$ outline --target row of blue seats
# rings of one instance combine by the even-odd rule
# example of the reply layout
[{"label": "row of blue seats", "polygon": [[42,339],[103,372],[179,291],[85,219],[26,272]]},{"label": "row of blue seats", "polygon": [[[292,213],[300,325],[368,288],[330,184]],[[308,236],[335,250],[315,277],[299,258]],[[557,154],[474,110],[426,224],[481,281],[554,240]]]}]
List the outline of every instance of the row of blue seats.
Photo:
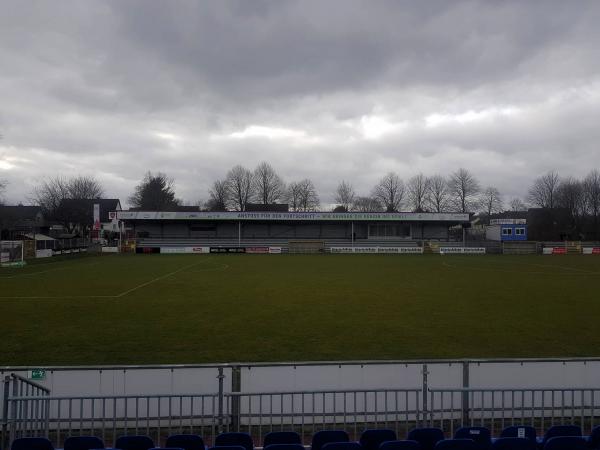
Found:
[{"label": "row of blue seats", "polygon": [[[489,429],[482,427],[463,427],[458,429],[452,439],[445,439],[443,430],[436,428],[417,428],[410,431],[406,440],[398,440],[395,431],[388,429],[377,429],[365,430],[360,437],[359,442],[351,442],[348,433],[340,430],[326,430],[315,433],[312,438],[311,450],[540,450],[579,450],[600,449],[600,426],[594,428],[589,437],[583,437],[581,427],[571,425],[551,426],[543,437],[538,437],[535,428],[530,426],[511,426],[502,431],[499,438],[493,439]],[[305,450],[300,435],[292,430],[266,433],[263,443],[264,450]],[[212,450],[254,450],[254,442],[248,433],[222,433],[216,437]],[[190,434],[169,435],[162,450],[207,450],[202,436]],[[115,443],[115,449],[124,450],[155,450],[157,446],[149,436],[120,436]],[[64,450],[92,450],[105,448],[104,441],[93,436],[71,436],[64,441]],[[44,438],[21,438],[13,441],[10,450],[54,450],[50,441]]]}]

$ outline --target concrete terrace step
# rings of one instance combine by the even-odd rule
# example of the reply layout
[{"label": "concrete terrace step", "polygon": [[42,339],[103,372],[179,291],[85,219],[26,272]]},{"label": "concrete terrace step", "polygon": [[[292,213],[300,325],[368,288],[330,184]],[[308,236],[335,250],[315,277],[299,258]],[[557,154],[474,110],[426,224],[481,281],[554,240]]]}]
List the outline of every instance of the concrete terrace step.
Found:
[{"label": "concrete terrace step", "polygon": [[[288,247],[290,239],[243,239],[239,241],[236,239],[204,239],[182,238],[144,238],[137,241],[139,247],[159,247],[163,246],[178,247],[224,246],[233,247],[241,246],[244,247],[258,247],[263,246],[284,247]],[[399,240],[395,241],[389,240],[354,240],[354,247],[419,247],[420,243],[416,241],[411,241]],[[352,241],[348,239],[337,239],[333,240],[323,240],[325,248],[352,246]],[[301,241],[301,239],[295,239],[292,241]]]}]

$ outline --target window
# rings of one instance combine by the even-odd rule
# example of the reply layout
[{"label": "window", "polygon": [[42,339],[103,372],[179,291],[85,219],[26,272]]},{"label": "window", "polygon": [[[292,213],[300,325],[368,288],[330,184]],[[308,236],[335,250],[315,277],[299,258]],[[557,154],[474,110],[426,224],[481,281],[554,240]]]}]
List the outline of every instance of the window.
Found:
[{"label": "window", "polygon": [[512,235],[512,228],[503,228],[502,231],[502,235],[504,236],[508,236]]},{"label": "window", "polygon": [[520,236],[524,236],[525,234],[525,228],[516,228],[515,230],[515,234]]}]

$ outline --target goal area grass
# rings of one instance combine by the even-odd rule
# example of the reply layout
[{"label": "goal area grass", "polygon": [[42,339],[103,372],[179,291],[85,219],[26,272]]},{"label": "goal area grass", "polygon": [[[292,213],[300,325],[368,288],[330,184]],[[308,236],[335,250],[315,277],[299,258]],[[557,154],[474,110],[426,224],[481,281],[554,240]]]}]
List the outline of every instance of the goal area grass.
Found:
[{"label": "goal area grass", "polygon": [[151,364],[202,363],[242,361],[294,361],[515,357],[567,357],[600,355],[600,257],[579,255],[544,256],[474,255],[131,255],[125,254],[39,260],[22,268],[0,268],[0,366],[12,365]]}]

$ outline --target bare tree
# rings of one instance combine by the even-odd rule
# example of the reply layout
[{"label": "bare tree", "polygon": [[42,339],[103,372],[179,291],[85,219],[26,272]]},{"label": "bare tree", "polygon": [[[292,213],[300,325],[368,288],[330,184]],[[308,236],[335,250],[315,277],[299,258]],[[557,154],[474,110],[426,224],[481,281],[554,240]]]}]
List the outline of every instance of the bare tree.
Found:
[{"label": "bare tree", "polygon": [[275,203],[281,198],[285,191],[285,184],[279,175],[275,171],[270,164],[266,162],[262,162],[256,168],[253,175],[253,189],[256,200],[264,205]]},{"label": "bare tree", "polygon": [[209,199],[205,205],[208,210],[213,211],[226,211],[229,197],[228,184],[226,180],[215,180],[209,190]]},{"label": "bare tree", "polygon": [[104,190],[102,186],[94,177],[82,176],[78,176],[68,181],[67,186],[69,193],[69,198],[76,199],[92,199],[101,198],[104,194]]},{"label": "bare tree", "polygon": [[288,185],[285,198],[288,203],[291,210],[296,212],[300,210],[301,196],[301,187],[299,182],[293,182]]},{"label": "bare tree", "polygon": [[341,208],[344,212],[348,212],[353,206],[356,197],[354,189],[351,184],[345,181],[341,181],[338,185],[336,191],[335,202],[338,203]]},{"label": "bare tree", "polygon": [[69,198],[68,180],[65,177],[57,176],[42,181],[39,185],[35,186],[31,196],[31,201],[35,204],[41,207],[43,212],[46,217],[53,218],[58,210],[63,200]]},{"label": "bare tree", "polygon": [[308,179],[300,180],[300,193],[301,191],[300,200],[300,204],[302,211],[314,211],[318,209],[320,202],[316,189],[312,181]]},{"label": "bare tree", "polygon": [[319,207],[320,201],[314,185],[312,181],[308,179],[304,179],[297,182],[293,182],[289,185],[286,197],[290,207],[294,212],[305,211],[314,211]]},{"label": "bare tree", "polygon": [[498,189],[494,187],[490,186],[485,189],[483,193],[482,200],[482,206],[485,213],[488,217],[493,214],[501,212],[503,208],[503,202],[502,197]]},{"label": "bare tree", "polygon": [[253,176],[252,172],[240,165],[237,165],[228,172],[226,179],[227,187],[230,197],[230,202],[234,210],[241,211],[245,211],[246,207],[253,195]]},{"label": "bare tree", "polygon": [[104,191],[99,182],[93,177],[80,176],[73,178],[67,178],[60,176],[56,176],[45,180],[35,187],[30,198],[33,203],[40,206],[45,216],[49,218],[54,218],[59,210],[63,201],[69,199],[93,199],[102,197]]},{"label": "bare tree", "polygon": [[467,169],[461,168],[453,173],[448,180],[448,188],[451,202],[455,208],[464,213],[473,211],[477,206],[478,200],[478,196],[481,190],[479,183],[475,177]]},{"label": "bare tree", "polygon": [[591,216],[594,227],[594,231],[597,239],[600,232],[599,226],[600,218],[600,170],[595,169],[588,174],[583,181],[583,186],[585,202],[585,206],[587,213]]},{"label": "bare tree", "polygon": [[534,206],[542,208],[554,208],[556,205],[556,195],[558,187],[560,183],[560,178],[557,172],[551,171],[546,174],[535,179],[528,193],[527,200]]},{"label": "bare tree", "polygon": [[520,199],[515,197],[516,198],[511,199],[509,203],[510,209],[513,211],[523,211],[527,210],[527,207],[525,203]]},{"label": "bare tree", "polygon": [[584,213],[585,203],[585,199],[583,185],[580,181],[572,177],[567,177],[561,181],[556,191],[555,198],[555,202],[556,206],[567,209],[569,212],[574,224],[577,224]]},{"label": "bare tree", "polygon": [[174,180],[161,172],[153,173],[149,171],[145,175],[141,182],[135,188],[133,194],[129,197],[129,201],[132,207],[150,211],[164,211],[174,207],[182,203],[175,197]]},{"label": "bare tree", "polygon": [[430,180],[421,173],[410,178],[407,184],[407,195],[410,209],[415,212],[424,212],[427,208],[427,199],[429,192],[429,188]]},{"label": "bare tree", "polygon": [[401,208],[405,192],[405,187],[403,181],[395,173],[391,172],[384,176],[374,188],[372,196],[383,205],[387,212],[398,212]]},{"label": "bare tree", "polygon": [[429,179],[428,201],[429,209],[438,213],[443,212],[447,210],[449,201],[448,186],[447,180],[441,175],[435,175]]},{"label": "bare tree", "polygon": [[356,197],[355,201],[354,201],[352,210],[359,212],[381,212],[383,209],[382,205],[380,204],[378,200],[372,197]]}]

